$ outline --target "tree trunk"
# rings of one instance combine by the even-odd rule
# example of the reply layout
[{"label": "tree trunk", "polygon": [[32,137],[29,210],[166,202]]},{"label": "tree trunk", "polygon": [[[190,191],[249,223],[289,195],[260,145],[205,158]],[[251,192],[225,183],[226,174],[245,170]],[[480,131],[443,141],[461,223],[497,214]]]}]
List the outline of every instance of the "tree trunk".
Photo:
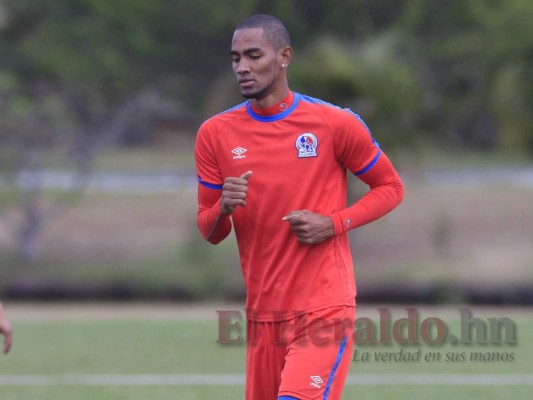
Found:
[{"label": "tree trunk", "polygon": [[38,206],[36,201],[28,200],[24,207],[24,211],[23,220],[20,226],[17,239],[17,257],[24,263],[32,261],[38,256],[38,239],[42,227],[43,217],[39,211]]}]

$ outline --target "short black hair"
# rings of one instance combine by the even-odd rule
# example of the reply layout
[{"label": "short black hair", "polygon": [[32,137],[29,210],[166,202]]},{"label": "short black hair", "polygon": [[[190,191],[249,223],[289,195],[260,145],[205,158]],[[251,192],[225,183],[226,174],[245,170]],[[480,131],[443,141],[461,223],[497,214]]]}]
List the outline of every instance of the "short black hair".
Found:
[{"label": "short black hair", "polygon": [[236,27],[235,31],[250,28],[262,28],[266,38],[273,46],[277,50],[283,47],[291,46],[290,37],[284,23],[274,16],[263,14],[257,14],[248,18]]}]

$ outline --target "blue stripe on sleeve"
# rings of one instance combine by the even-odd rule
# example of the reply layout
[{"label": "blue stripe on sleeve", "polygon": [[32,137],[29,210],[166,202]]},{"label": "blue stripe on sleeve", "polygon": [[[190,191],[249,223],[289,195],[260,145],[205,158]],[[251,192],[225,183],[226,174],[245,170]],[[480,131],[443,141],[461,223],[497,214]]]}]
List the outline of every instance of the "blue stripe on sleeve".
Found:
[{"label": "blue stripe on sleeve", "polygon": [[358,171],[354,172],[354,175],[358,176],[363,174],[367,172],[376,164],[380,157],[382,152],[380,149],[377,154],[374,158],[367,166],[362,169]]},{"label": "blue stripe on sleeve", "polygon": [[342,359],[346,346],[347,341],[347,337],[345,336],[342,340],[340,346],[335,363],[333,367],[327,383],[323,397],[323,400],[327,400],[328,399],[332,383],[333,383],[334,376],[339,365]]},{"label": "blue stripe on sleeve", "polygon": [[203,181],[199,175],[197,177],[198,182],[204,186],[211,189],[217,190],[221,190],[223,189],[223,185],[219,185],[210,183]]}]

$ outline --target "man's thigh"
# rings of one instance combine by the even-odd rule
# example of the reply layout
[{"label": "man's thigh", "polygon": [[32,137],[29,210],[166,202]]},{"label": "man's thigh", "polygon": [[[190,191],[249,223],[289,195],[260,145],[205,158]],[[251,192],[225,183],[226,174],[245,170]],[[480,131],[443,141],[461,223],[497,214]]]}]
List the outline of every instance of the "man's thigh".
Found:
[{"label": "man's thigh", "polygon": [[246,371],[246,400],[276,400],[281,378],[281,373],[284,366],[287,347],[276,336],[282,323],[280,322],[261,322],[247,321],[247,348]]},{"label": "man's thigh", "polygon": [[336,400],[340,399],[351,360],[351,355],[353,347],[353,334],[355,318],[355,307],[334,307],[307,314],[295,320],[294,335],[289,339],[285,358],[285,362],[281,375],[281,382],[277,396],[291,396],[297,399],[306,400]]}]

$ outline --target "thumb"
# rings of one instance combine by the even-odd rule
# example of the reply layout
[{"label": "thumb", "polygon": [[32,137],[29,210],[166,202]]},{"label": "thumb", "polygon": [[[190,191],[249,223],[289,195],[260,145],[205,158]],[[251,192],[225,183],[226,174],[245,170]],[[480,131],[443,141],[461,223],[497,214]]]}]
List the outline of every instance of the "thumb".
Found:
[{"label": "thumb", "polygon": [[299,210],[295,210],[288,213],[288,214],[283,217],[282,218],[283,221],[289,221],[292,219],[301,215],[301,211]]},{"label": "thumb", "polygon": [[248,180],[252,174],[252,171],[248,171],[244,173],[239,177],[243,179],[244,179],[248,181]]}]

